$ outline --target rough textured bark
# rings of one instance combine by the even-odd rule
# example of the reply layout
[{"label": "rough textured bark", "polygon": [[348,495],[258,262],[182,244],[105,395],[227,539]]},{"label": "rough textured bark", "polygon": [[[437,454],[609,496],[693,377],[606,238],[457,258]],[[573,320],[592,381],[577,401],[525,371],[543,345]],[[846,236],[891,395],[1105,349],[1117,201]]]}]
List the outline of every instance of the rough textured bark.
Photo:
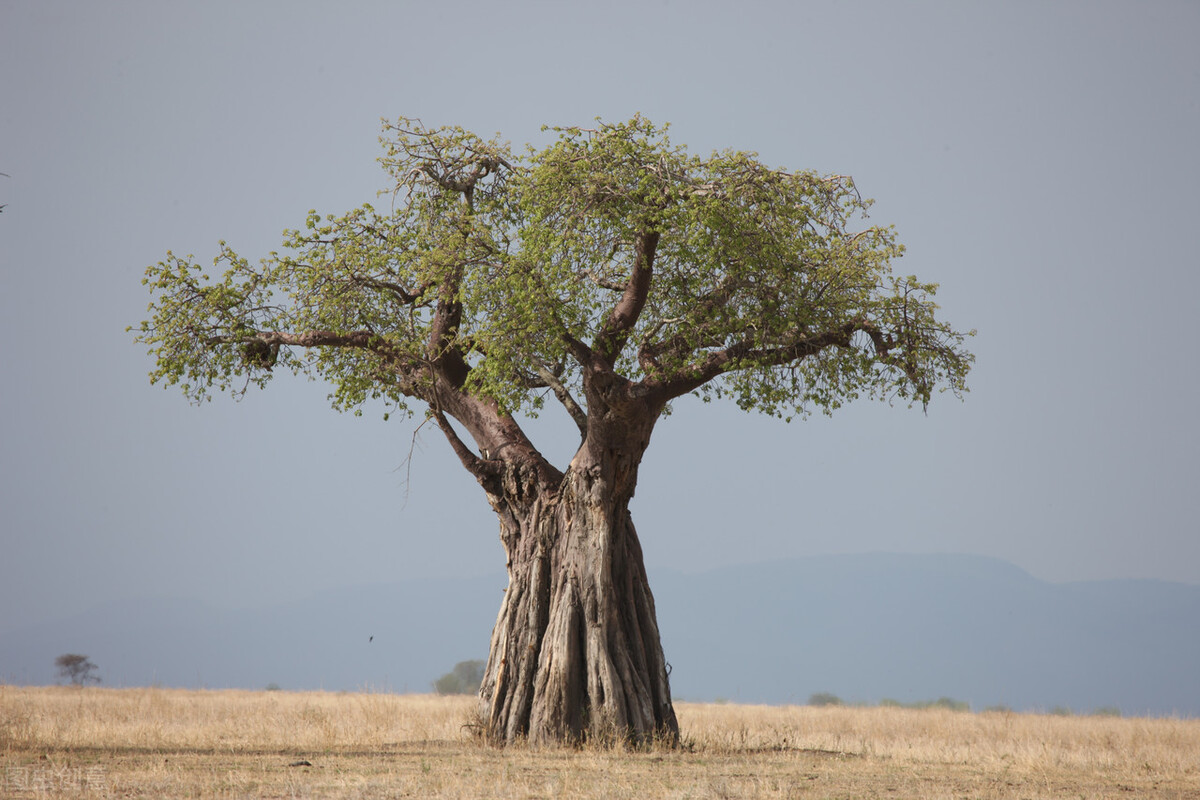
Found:
[{"label": "rough textured bark", "polygon": [[643,742],[655,738],[677,741],[678,726],[671,702],[667,668],[661,645],[653,597],[647,579],[640,545],[628,508],[636,481],[637,466],[648,440],[649,421],[645,433],[624,425],[618,438],[595,428],[557,485],[538,479],[536,471],[510,467],[489,499],[500,518],[509,582],[492,637],[489,659],[481,692],[481,714],[488,737],[496,741],[575,742],[596,738]]}]

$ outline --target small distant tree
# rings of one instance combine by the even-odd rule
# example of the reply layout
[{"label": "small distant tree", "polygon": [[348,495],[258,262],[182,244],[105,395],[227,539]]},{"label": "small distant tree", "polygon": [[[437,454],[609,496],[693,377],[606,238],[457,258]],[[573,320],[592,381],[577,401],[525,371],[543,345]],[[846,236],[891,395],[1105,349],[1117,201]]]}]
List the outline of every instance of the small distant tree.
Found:
[{"label": "small distant tree", "polygon": [[486,662],[482,660],[470,660],[457,663],[452,671],[443,675],[432,684],[437,694],[471,694],[478,691],[482,683],[485,671]]},{"label": "small distant tree", "polygon": [[843,704],[842,700],[836,695],[826,692],[820,692],[810,695],[808,705],[813,706],[839,706]]},{"label": "small distant tree", "polygon": [[100,676],[94,674],[98,668],[86,655],[76,654],[63,654],[56,658],[55,663],[58,669],[60,679],[65,679],[75,686],[83,686],[90,682],[95,683],[101,682]]}]

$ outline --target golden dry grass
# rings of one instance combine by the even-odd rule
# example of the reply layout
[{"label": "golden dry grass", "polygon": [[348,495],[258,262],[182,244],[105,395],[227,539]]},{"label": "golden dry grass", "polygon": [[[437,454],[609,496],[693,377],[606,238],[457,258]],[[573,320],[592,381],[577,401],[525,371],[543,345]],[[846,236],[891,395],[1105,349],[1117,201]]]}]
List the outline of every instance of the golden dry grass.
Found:
[{"label": "golden dry grass", "polygon": [[1200,798],[1200,721],[953,712],[939,709],[766,707],[680,703],[676,706],[687,746],[679,750],[541,749],[516,747],[500,750],[477,744],[464,726],[475,704],[470,698],[351,693],[211,691],[0,686],[0,797],[447,798],[1000,798]]}]

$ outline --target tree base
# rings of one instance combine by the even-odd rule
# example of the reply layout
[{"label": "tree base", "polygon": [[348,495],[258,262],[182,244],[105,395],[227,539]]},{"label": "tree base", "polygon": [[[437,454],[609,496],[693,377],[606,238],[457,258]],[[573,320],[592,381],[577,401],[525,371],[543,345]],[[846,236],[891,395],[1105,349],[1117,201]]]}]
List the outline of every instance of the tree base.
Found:
[{"label": "tree base", "polygon": [[535,501],[516,529],[501,527],[509,557],[509,582],[492,637],[489,660],[480,694],[483,731],[489,740],[500,743],[514,742],[627,745],[640,746],[655,742],[677,743],[679,735],[654,608],[641,551],[626,502],[614,501],[601,482],[585,472],[573,470],[564,479],[561,492],[549,502]]}]

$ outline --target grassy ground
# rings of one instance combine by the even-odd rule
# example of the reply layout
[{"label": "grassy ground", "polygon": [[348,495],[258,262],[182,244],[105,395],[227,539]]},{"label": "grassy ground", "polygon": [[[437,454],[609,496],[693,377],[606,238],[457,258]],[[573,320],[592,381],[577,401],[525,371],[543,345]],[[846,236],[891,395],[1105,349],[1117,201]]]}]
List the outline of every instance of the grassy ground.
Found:
[{"label": "grassy ground", "polygon": [[475,742],[464,727],[474,706],[472,699],[369,694],[20,687],[0,686],[0,797],[261,798],[813,798],[1200,798],[1200,721],[958,712],[937,709],[768,707],[680,703],[676,706],[686,744],[683,749],[640,752],[486,747]]}]

